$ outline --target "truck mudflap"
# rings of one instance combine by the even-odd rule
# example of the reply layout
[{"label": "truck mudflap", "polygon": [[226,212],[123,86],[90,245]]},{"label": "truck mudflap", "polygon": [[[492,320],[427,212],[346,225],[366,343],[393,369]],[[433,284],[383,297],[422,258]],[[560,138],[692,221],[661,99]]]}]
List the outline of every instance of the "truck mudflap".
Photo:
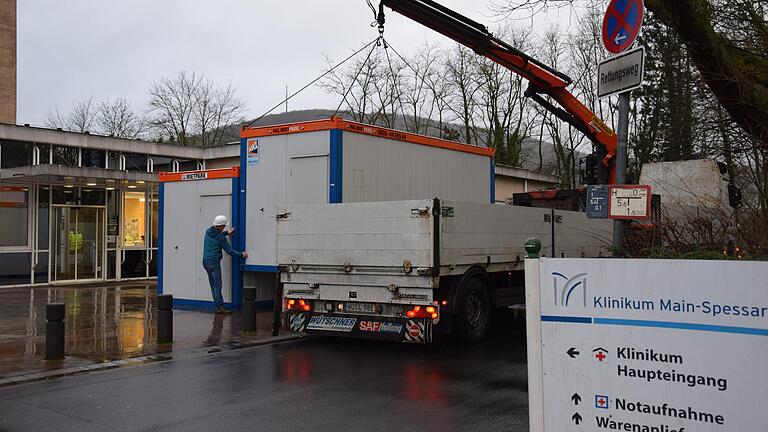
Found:
[{"label": "truck mudflap", "polygon": [[359,315],[346,315],[318,314],[303,312],[290,312],[285,314],[285,324],[290,331],[329,335],[412,343],[432,343],[432,320],[402,318],[376,317]]}]

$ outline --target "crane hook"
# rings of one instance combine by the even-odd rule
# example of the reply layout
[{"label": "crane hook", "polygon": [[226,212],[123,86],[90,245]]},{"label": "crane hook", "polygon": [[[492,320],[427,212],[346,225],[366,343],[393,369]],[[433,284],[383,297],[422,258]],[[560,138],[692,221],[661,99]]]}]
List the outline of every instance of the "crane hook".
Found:
[{"label": "crane hook", "polygon": [[379,5],[379,10],[376,19],[378,26],[380,37],[383,37],[384,31],[385,20],[384,5],[382,0]]}]

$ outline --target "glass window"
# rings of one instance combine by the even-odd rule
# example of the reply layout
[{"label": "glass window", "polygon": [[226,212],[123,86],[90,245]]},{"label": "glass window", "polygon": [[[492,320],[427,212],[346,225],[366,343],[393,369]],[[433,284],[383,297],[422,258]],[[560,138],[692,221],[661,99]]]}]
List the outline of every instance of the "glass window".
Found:
[{"label": "glass window", "polygon": [[106,192],[104,189],[88,188],[82,188],[80,192],[80,201],[79,199],[81,205],[106,205]]},{"label": "glass window", "polygon": [[34,284],[41,284],[48,283],[48,271],[49,265],[48,258],[49,254],[47,252],[43,253],[38,253],[38,259],[34,269]]},{"label": "glass window", "polygon": [[38,217],[37,240],[37,250],[47,250],[49,247],[49,229],[50,207],[50,187],[46,186],[40,186],[38,189]]},{"label": "glass window", "polygon": [[29,188],[17,186],[0,186],[0,247],[24,247],[29,245],[28,237],[29,221]]},{"label": "glass window", "polygon": [[111,280],[116,279],[116,261],[117,251],[112,250],[107,252],[107,266],[106,279]]},{"label": "glass window", "polygon": [[53,146],[53,164],[71,167],[78,167],[79,152],[78,148],[59,146]]},{"label": "glass window", "polygon": [[160,156],[152,156],[153,166],[153,172],[173,172],[173,158]]},{"label": "glass window", "polygon": [[147,172],[147,155],[139,154],[124,154],[125,158],[125,169],[129,171],[134,171]]},{"label": "glass window", "polygon": [[116,248],[118,239],[120,234],[120,208],[119,191],[113,189],[107,191],[107,248]]},{"label": "glass window", "polygon": [[43,165],[47,165],[51,163],[51,146],[48,144],[36,144],[38,151],[39,155],[38,164]]},{"label": "glass window", "polygon": [[149,277],[156,277],[158,276],[157,272],[158,264],[158,253],[157,249],[153,249],[151,250],[152,254],[152,258],[149,264]]},{"label": "glass window", "polygon": [[126,247],[142,247],[146,246],[145,232],[146,197],[144,192],[134,192],[126,191],[124,201],[123,245]]},{"label": "glass window", "polygon": [[124,253],[124,259],[121,264],[121,278],[142,278],[146,277],[147,271],[146,256],[147,254],[147,250],[126,250]]},{"label": "glass window", "polygon": [[30,143],[7,141],[0,141],[0,169],[12,168],[32,165],[32,158],[34,145]]},{"label": "glass window", "polygon": [[69,187],[54,186],[52,189],[52,204],[77,205],[77,189],[74,187]]},{"label": "glass window", "polygon": [[178,165],[178,170],[181,171],[194,171],[198,170],[198,164],[196,160],[183,160],[179,159],[178,161],[177,159]]},{"label": "glass window", "polygon": [[151,205],[152,234],[152,247],[158,247],[159,213],[159,194],[154,190],[152,194]]},{"label": "glass window", "polygon": [[0,255],[0,285],[22,285],[31,283],[31,253],[6,253]]},{"label": "glass window", "polygon": [[102,150],[90,149],[82,149],[81,162],[81,167],[100,168],[105,168],[106,162],[106,151]]},{"label": "glass window", "polygon": [[114,152],[110,151],[109,153],[108,151],[108,164],[107,169],[114,170],[119,170],[120,168],[119,164],[120,156],[119,152]]}]

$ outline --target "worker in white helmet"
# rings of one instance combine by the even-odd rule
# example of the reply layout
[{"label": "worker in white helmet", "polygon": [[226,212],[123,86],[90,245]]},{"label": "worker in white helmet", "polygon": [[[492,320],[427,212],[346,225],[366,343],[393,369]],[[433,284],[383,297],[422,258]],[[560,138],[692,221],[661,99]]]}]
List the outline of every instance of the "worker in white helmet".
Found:
[{"label": "worker in white helmet", "polygon": [[245,252],[238,252],[232,248],[227,238],[235,232],[235,227],[225,229],[229,219],[223,215],[219,215],[214,218],[213,225],[206,230],[204,238],[203,259],[203,266],[207,273],[215,306],[215,313],[220,314],[231,313],[224,306],[222,291],[222,275],[220,263],[222,259],[222,249],[232,257],[241,258],[247,258],[248,254]]}]

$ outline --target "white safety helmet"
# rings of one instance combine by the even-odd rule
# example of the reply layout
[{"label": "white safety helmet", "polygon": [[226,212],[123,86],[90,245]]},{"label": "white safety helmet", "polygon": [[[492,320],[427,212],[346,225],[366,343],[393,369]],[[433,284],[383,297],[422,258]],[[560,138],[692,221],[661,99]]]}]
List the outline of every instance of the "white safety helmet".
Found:
[{"label": "white safety helmet", "polygon": [[213,226],[226,226],[228,222],[228,218],[224,215],[219,215],[214,218]]}]

